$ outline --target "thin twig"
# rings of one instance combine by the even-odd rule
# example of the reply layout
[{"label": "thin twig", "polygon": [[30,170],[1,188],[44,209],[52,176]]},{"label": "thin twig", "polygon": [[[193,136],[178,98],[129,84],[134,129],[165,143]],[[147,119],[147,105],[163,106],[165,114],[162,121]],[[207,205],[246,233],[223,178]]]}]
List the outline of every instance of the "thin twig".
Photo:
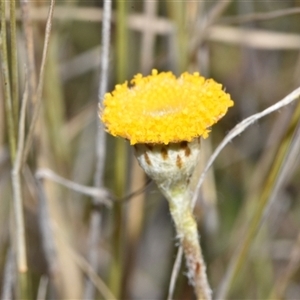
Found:
[{"label": "thin twig", "polygon": [[226,136],[213,153],[207,163],[198,181],[194,194],[192,201],[193,208],[194,207],[198,197],[199,192],[208,171],[217,157],[227,144],[231,142],[234,138],[240,134],[255,122],[273,112],[277,111],[295,101],[300,95],[300,86],[281,100],[261,112],[255,114],[245,119],[241,122],[236,125]]},{"label": "thin twig", "polygon": [[38,169],[35,174],[35,177],[39,180],[45,178],[49,179],[68,188],[80,193],[91,197],[95,197],[97,200],[97,204],[101,203],[111,208],[112,202],[113,201],[107,200],[111,198],[111,197],[109,193],[106,189],[102,188],[97,188],[85,186],[66,179],[56,174],[56,173],[49,169],[44,168],[42,169]]},{"label": "thin twig", "polygon": [[43,89],[44,78],[45,68],[47,56],[49,45],[53,16],[55,4],[55,0],[51,0],[46,25],[43,52],[40,70],[38,86],[36,91],[34,91],[36,99],[36,103],[33,104],[35,104],[31,122],[29,128],[29,130],[27,138],[25,143],[25,147],[23,159],[23,163],[25,162],[29,153],[31,146],[32,141],[33,139],[35,126],[37,122],[41,105],[41,101]]},{"label": "thin twig", "polygon": [[83,185],[74,182],[64,178],[58,175],[53,171],[49,169],[45,168],[41,168],[36,171],[35,176],[38,180],[46,178],[51,180],[55,182],[72,190],[85,195],[88,196],[97,198],[97,204],[103,204],[108,207],[112,207],[112,201],[124,202],[124,203],[129,201],[133,198],[144,192],[148,188],[150,187],[153,182],[151,179],[148,179],[144,186],[141,187],[129,194],[117,200],[109,191],[104,188],[96,188]]},{"label": "thin twig", "polygon": [[102,33],[102,43],[101,64],[101,73],[99,89],[98,100],[98,101],[100,105],[102,103],[102,99],[107,89],[108,78],[109,64],[110,35],[111,19],[111,8],[112,2],[111,0],[108,0],[104,1],[104,12],[103,16]]},{"label": "thin twig", "polygon": [[[98,103],[101,107],[103,97],[107,89],[109,69],[109,56],[111,17],[112,9],[112,0],[105,0],[104,4],[102,30],[102,43],[101,62],[100,79],[98,97]],[[98,260],[98,247],[100,239],[100,233],[102,217],[100,211],[93,211],[90,220],[90,229],[88,243],[89,244],[88,261],[97,273],[99,261]],[[102,123],[100,123],[97,128],[96,151],[96,168],[94,176],[94,186],[97,188],[103,188],[103,180],[106,150],[106,135]],[[94,299],[95,289],[91,277],[89,277],[86,282],[84,294],[85,299]],[[93,197],[93,203],[95,204],[99,201],[99,197]]]},{"label": "thin twig", "polygon": [[168,295],[167,300],[172,300],[175,288],[176,280],[177,280],[181,265],[182,261],[183,249],[181,245],[178,249],[175,262],[173,266],[171,277],[169,285]]},{"label": "thin twig", "polygon": [[152,185],[153,181],[150,179],[148,179],[143,186],[119,199],[120,202],[126,202],[131,200],[135,197],[143,193]]}]

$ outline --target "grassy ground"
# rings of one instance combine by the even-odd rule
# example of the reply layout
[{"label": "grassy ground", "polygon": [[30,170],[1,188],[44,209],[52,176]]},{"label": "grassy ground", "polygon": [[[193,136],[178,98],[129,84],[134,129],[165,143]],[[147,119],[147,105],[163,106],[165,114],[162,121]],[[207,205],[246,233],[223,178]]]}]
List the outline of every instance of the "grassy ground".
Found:
[{"label": "grassy ground", "polygon": [[[111,21],[107,10],[103,13],[103,1],[12,1],[1,1],[0,148],[0,278],[2,299],[155,299],[194,299],[193,291],[185,275],[186,269],[183,261],[172,297],[168,291],[177,249],[175,234],[167,203],[154,184],[148,180],[138,165],[127,141],[104,135],[98,116],[98,104],[105,90],[111,91],[116,84],[129,80],[137,73],[148,74],[153,67],[160,71],[171,70],[178,76],[184,71],[197,72],[221,82],[236,104],[213,129],[209,139],[203,140],[201,161],[191,184],[195,188],[208,159],[228,132],[241,121],[271,106],[299,87],[300,69],[300,1],[113,1]],[[201,188],[195,211],[214,299],[298,299],[300,294],[300,274],[299,131],[300,103],[296,101],[259,120],[256,114],[254,124],[231,140],[214,161]],[[110,39],[108,57],[106,53],[105,37]],[[103,19],[112,27],[103,31]],[[300,94],[297,90],[290,98],[296,99]]]}]

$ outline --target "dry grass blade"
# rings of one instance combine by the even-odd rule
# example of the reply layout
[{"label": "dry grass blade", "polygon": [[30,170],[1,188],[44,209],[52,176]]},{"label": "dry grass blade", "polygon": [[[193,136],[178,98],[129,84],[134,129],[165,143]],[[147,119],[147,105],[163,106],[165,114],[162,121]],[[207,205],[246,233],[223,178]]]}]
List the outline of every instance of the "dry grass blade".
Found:
[{"label": "dry grass blade", "polygon": [[36,103],[34,103],[34,109],[31,122],[29,128],[29,130],[25,144],[25,146],[23,158],[23,164],[27,159],[27,157],[29,153],[32,141],[34,135],[34,131],[35,127],[39,114],[43,89],[44,78],[45,68],[47,56],[49,45],[51,31],[53,15],[54,12],[55,0],[51,0],[46,24],[44,44],[43,51],[42,59],[39,76],[39,80],[37,88],[37,90],[32,92],[35,94],[36,99]]},{"label": "dry grass blade", "polygon": [[61,290],[62,288],[60,280],[59,271],[59,263],[56,244],[55,243],[53,229],[53,225],[50,218],[46,195],[43,186],[41,182],[37,178],[36,183],[36,187],[38,195],[39,203],[39,224],[42,236],[42,244],[46,259],[47,260],[50,277],[53,281],[54,285],[54,290],[56,294],[61,294]]},{"label": "dry grass blade", "polygon": [[15,274],[14,269],[15,269],[14,262],[14,257],[13,253],[11,249],[9,249],[6,256],[6,260],[3,275],[2,288],[1,299],[4,299],[9,300],[13,299],[13,288],[16,282]]},{"label": "dry grass blade", "polygon": [[[300,145],[300,129],[299,125],[298,125],[292,141],[287,154],[283,165],[269,200],[268,206],[266,207],[264,215],[265,219],[270,213],[270,208],[272,204],[276,199],[279,192],[282,187],[292,176],[299,161]],[[300,265],[300,234],[298,234],[298,237],[294,245],[293,249],[291,253],[289,262],[286,268],[278,278],[275,283],[270,295],[269,295],[268,299],[280,299],[284,297],[284,293],[292,277],[298,269]]]},{"label": "dry grass blade", "polygon": [[298,237],[294,245],[290,258],[288,265],[282,273],[277,280],[274,285],[274,287],[268,299],[283,299],[284,297],[284,293],[291,279],[299,269],[300,265],[300,234],[298,234]]},{"label": "dry grass blade", "polygon": [[285,157],[283,165],[277,178],[276,183],[270,196],[268,205],[265,210],[264,214],[264,218],[266,218],[270,213],[270,208],[274,201],[276,201],[277,196],[280,190],[283,186],[293,175],[299,159],[300,147],[300,126],[298,125],[294,135],[287,151],[286,157]]},{"label": "dry grass blade", "polygon": [[110,300],[117,299],[112,293],[104,282],[97,274],[94,270],[94,267],[93,267],[81,256],[76,253],[70,248],[69,249],[71,254],[73,258],[80,267],[83,270],[94,285],[104,298],[105,299]]},{"label": "dry grass blade", "polygon": [[236,16],[231,16],[225,17],[219,20],[219,23],[226,24],[240,24],[257,21],[265,21],[273,19],[292,15],[299,14],[300,12],[300,8],[296,7],[292,8],[284,9],[282,9],[269,12],[259,13],[254,13]]},{"label": "dry grass blade", "polygon": [[45,275],[41,277],[38,288],[37,296],[37,300],[43,300],[48,298],[46,298],[48,283],[49,285],[49,280],[47,276],[45,276]]},{"label": "dry grass blade", "polygon": [[17,267],[19,274],[20,278],[21,288],[20,295],[25,296],[29,296],[28,285],[26,277],[28,269],[27,263],[25,230],[25,226],[23,208],[22,191],[20,174],[22,158],[24,147],[25,125],[26,110],[28,98],[28,88],[26,84],[26,86],[22,101],[22,105],[21,109],[19,126],[18,141],[18,146],[16,156],[13,167],[12,174],[13,199],[14,201],[14,211],[16,227],[16,245]]},{"label": "dry grass blade", "polygon": [[20,172],[22,165],[21,166],[22,161],[22,157],[24,149],[25,132],[25,128],[26,110],[28,99],[28,85],[26,84],[25,90],[23,96],[21,110],[20,114],[20,118],[18,134],[18,146],[15,160],[13,170],[13,175],[16,175]]},{"label": "dry grass blade", "polygon": [[11,176],[12,176],[13,199],[14,207],[14,211],[16,230],[15,236],[16,240],[16,245],[17,267],[18,272],[19,276],[19,282],[20,286],[19,295],[25,296],[25,294],[28,298],[30,294],[27,279],[27,273],[28,269],[27,264],[26,249],[25,226],[23,208],[22,191],[20,174],[21,166],[21,161],[23,153],[24,145],[25,127],[25,123],[26,109],[28,97],[28,89],[26,85],[22,101],[22,105],[21,109],[19,126],[18,139],[18,146],[16,155]]},{"label": "dry grass blade", "polygon": [[[220,42],[228,44],[234,44],[246,46],[251,48],[260,49],[272,50],[285,49],[300,49],[300,40],[298,34],[289,33],[285,33],[273,31],[238,28],[237,27],[229,26],[215,25],[208,29],[206,38],[210,41]],[[277,43],[279,39],[281,42]]]},{"label": "dry grass blade", "polygon": [[19,104],[19,91],[18,64],[17,47],[16,26],[16,4],[15,0],[11,0],[10,3],[10,23],[11,51],[11,67],[12,91],[12,100],[13,112],[15,124],[15,128],[18,128],[18,124]]},{"label": "dry grass blade", "polygon": [[[26,253],[25,230],[22,198],[20,172],[21,166],[21,159],[23,151],[25,124],[25,117],[27,100],[28,96],[26,86],[22,102],[21,117],[19,128],[19,137],[17,146],[18,148],[16,151],[16,138],[17,134],[16,129],[18,111],[18,97],[17,90],[12,91],[13,98],[12,99],[9,73],[6,39],[6,34],[5,1],[1,1],[1,33],[2,43],[1,48],[2,68],[4,80],[5,101],[8,135],[10,147],[10,153],[11,161],[13,165],[13,169],[11,173],[12,181],[15,224],[16,254],[18,277],[18,282],[19,286],[18,291],[18,296],[30,297],[28,288],[27,277],[27,262]],[[17,89],[17,72],[17,60],[16,49],[13,49],[12,60],[12,73],[13,89]],[[14,1],[11,5],[11,13],[12,45],[15,47],[16,32],[14,14],[15,5]]]},{"label": "dry grass blade", "polygon": [[[122,293],[122,279],[124,275],[124,253],[122,250],[125,245],[124,241],[125,231],[124,223],[125,209],[119,202],[114,207],[113,214],[114,226],[112,237],[112,259],[110,268],[108,285],[117,298],[120,298]],[[116,62],[116,80],[119,82],[124,82],[127,78],[129,67],[128,61],[129,45],[129,34],[127,26],[127,18],[129,11],[129,3],[121,0],[117,0],[116,3],[116,31],[115,40]],[[115,146],[115,161],[113,162],[114,174],[114,186],[117,197],[122,197],[125,193],[128,173],[127,166],[127,146],[122,139],[117,139]]]},{"label": "dry grass blade", "polygon": [[[98,8],[82,7],[58,6],[55,11],[54,17],[55,19],[66,20],[86,21],[91,22],[101,22],[103,19],[103,10]],[[152,24],[150,30],[159,34],[168,34],[174,31],[174,23],[167,19],[167,18],[156,16],[155,20]],[[139,31],[148,25],[144,22],[144,18],[143,14],[133,13],[128,16],[128,21],[127,25],[130,29]],[[31,11],[31,19],[38,21],[42,21],[46,18],[47,14],[48,8],[44,6],[38,7],[33,7]],[[114,22],[116,21],[115,13],[112,13],[111,21]]]},{"label": "dry grass blade", "polygon": [[31,9],[31,5],[30,1],[26,0],[20,0],[21,10],[21,16],[24,34],[25,35],[26,59],[26,65],[27,73],[26,75],[28,83],[29,89],[29,97],[30,101],[34,104],[36,103],[36,94],[35,96],[36,88],[36,73],[35,56],[33,36],[33,29],[32,22],[30,14]]},{"label": "dry grass blade", "polygon": [[6,1],[1,1],[0,7],[1,23],[1,38],[0,42],[1,66],[3,76],[4,84],[4,88],[5,110],[7,119],[8,136],[9,140],[10,150],[11,161],[13,162],[15,157],[16,151],[16,130],[15,125],[14,114],[12,104],[11,89],[9,71],[8,55],[7,51],[6,18]]},{"label": "dry grass blade", "polygon": [[[56,19],[60,19],[65,21],[70,20],[84,21],[95,22],[101,22],[102,20],[103,10],[99,8],[93,7],[79,7],[64,5],[59,5],[55,11],[54,18]],[[47,16],[48,12],[48,7],[41,4],[41,6],[32,7],[30,16],[32,20],[39,21],[44,21]],[[20,16],[20,12],[18,12],[16,16]]]}]

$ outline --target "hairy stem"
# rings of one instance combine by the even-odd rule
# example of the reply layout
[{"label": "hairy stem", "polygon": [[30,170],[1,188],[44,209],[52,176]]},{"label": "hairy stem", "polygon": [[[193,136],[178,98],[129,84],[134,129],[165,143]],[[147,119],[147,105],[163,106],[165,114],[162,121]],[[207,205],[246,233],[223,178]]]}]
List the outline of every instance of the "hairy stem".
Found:
[{"label": "hairy stem", "polygon": [[193,215],[191,207],[191,199],[187,189],[177,189],[176,187],[163,191],[168,200],[171,214],[176,228],[177,234],[184,252],[188,271],[188,277],[191,283],[194,287],[195,293],[198,299],[208,300],[211,299],[211,290],[207,279],[206,268],[199,242],[197,224]]}]

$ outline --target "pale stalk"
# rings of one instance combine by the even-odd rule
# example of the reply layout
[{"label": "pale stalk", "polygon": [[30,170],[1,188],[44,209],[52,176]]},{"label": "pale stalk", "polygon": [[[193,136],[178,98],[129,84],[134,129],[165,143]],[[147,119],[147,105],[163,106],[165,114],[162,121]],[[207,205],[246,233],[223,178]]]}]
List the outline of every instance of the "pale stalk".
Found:
[{"label": "pale stalk", "polygon": [[207,300],[211,300],[211,290],[208,283],[206,272],[206,268],[201,250],[196,222],[192,212],[191,199],[191,195],[189,189],[189,181],[197,163],[200,150],[200,139],[198,138],[190,142],[171,143],[167,145],[159,144],[139,144],[135,145],[135,153],[139,163],[146,173],[150,177],[156,182],[161,191],[168,200],[171,214],[174,221],[179,240],[185,254],[189,280],[193,286],[197,299]]},{"label": "pale stalk", "polygon": [[188,270],[188,276],[190,283],[194,286],[195,294],[197,295],[197,299],[211,299],[211,290],[208,283],[206,272],[206,267],[199,242],[199,239],[196,220],[193,215],[191,207],[191,198],[190,193],[187,188],[179,189],[176,186],[168,190],[161,190],[169,202],[170,212],[175,225],[178,237],[183,248],[184,253]]}]

